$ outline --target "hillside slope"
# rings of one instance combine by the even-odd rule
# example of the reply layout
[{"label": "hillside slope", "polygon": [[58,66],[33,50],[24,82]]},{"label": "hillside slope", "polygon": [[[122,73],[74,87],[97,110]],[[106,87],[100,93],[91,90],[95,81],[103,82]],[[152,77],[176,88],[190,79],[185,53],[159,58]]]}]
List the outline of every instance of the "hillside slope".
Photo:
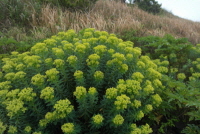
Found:
[{"label": "hillside slope", "polygon": [[31,18],[28,25],[32,28],[29,28],[27,33],[27,29],[16,33],[16,29],[12,30],[13,28],[11,27],[3,31],[7,31],[11,30],[10,35],[13,36],[20,36],[17,34],[32,33],[31,37],[37,39],[44,38],[50,35],[55,34],[60,31],[64,31],[70,29],[74,29],[77,31],[84,28],[94,28],[99,30],[103,30],[107,31],[111,33],[119,34],[123,34],[123,32],[128,30],[132,30],[136,31],[136,36],[140,37],[144,36],[153,35],[162,37],[166,34],[170,34],[176,37],[184,37],[188,38],[191,43],[195,44],[200,43],[200,23],[191,21],[177,17],[167,12],[156,15],[150,14],[136,7],[131,7],[127,5],[123,4],[119,2],[111,1],[99,0],[92,8],[89,12],[71,12],[67,10],[63,10],[55,7],[53,8],[49,5],[43,5],[39,13],[34,8],[31,13]]}]

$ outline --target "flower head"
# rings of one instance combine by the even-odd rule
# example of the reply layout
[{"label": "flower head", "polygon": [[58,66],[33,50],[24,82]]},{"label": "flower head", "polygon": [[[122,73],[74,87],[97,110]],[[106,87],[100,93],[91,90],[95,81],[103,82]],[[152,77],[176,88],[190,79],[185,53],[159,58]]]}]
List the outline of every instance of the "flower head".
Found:
[{"label": "flower head", "polygon": [[74,133],[75,129],[75,127],[73,123],[65,123],[65,124],[61,126],[62,131],[67,134],[71,134]]},{"label": "flower head", "polygon": [[117,110],[123,110],[127,108],[127,105],[131,103],[130,98],[127,96],[123,94],[121,96],[117,96],[116,98],[116,102],[115,100],[114,105],[115,105]]},{"label": "flower head", "polygon": [[108,88],[106,91],[106,98],[111,99],[113,99],[117,97],[117,91],[119,91],[115,88]]},{"label": "flower head", "polygon": [[49,81],[53,82],[57,80],[58,76],[57,75],[59,74],[59,70],[58,72],[56,68],[51,68],[53,69],[48,70],[45,72],[48,79],[48,81]]},{"label": "flower head", "polygon": [[40,86],[44,84],[46,76],[39,74],[34,75],[31,79],[31,82],[33,85]]},{"label": "flower head", "polygon": [[99,125],[102,124],[104,119],[102,115],[98,114],[96,116],[95,114],[92,118],[92,120],[95,125]]},{"label": "flower head", "polygon": [[50,100],[54,98],[54,88],[50,87],[47,87],[45,88],[41,91],[40,99],[41,98],[45,100]]},{"label": "flower head", "polygon": [[119,114],[115,116],[112,121],[114,125],[118,126],[123,124],[124,120],[124,118]]},{"label": "flower head", "polygon": [[78,100],[79,100],[83,98],[85,98],[86,94],[87,93],[86,88],[85,88],[81,86],[77,87],[76,86],[76,91],[72,94],[74,94],[74,97],[75,95]]}]

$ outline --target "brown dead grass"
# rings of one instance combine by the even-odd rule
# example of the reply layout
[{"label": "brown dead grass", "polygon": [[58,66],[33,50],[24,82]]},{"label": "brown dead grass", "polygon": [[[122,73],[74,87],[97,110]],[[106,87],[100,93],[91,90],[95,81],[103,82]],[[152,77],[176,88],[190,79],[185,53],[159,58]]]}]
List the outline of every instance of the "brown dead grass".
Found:
[{"label": "brown dead grass", "polygon": [[130,7],[126,5],[119,2],[99,0],[90,11],[86,13],[82,12],[71,12],[67,10],[63,11],[57,8],[53,8],[48,5],[44,6],[41,11],[38,18],[34,17],[39,15],[33,14],[32,17],[32,21],[31,23],[33,27],[44,27],[50,29],[51,32],[55,34],[60,31],[64,31],[69,29],[73,29],[77,31],[86,28],[94,28],[98,30],[104,30],[113,33],[122,34],[124,31],[132,29],[136,30],[137,36],[146,36],[150,35],[159,36],[163,36],[166,34],[171,34],[176,37],[186,37],[194,44],[200,43],[200,23],[191,21],[173,16],[174,15],[161,16],[150,14],[141,10],[136,7]]}]

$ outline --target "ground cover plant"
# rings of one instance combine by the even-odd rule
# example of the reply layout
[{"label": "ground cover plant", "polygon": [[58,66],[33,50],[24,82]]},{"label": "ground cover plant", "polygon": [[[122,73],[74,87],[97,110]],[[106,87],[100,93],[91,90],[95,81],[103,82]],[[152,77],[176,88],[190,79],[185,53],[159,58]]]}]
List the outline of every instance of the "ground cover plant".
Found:
[{"label": "ground cover plant", "polygon": [[157,89],[163,88],[160,79],[162,74],[157,71],[157,65],[151,61],[148,56],[141,56],[141,48],[133,47],[133,43],[129,41],[124,42],[113,34],[109,34],[104,31],[97,31],[91,28],[83,30],[78,33],[72,30],[65,32],[61,32],[57,35],[38,43],[32,47],[30,51],[21,54],[17,52],[12,52],[11,58],[4,58],[1,73],[0,94],[1,98],[0,105],[1,116],[0,116],[2,132],[11,133],[98,133],[102,132],[107,133],[150,133],[153,131],[148,124],[137,124],[145,115],[161,104],[162,100],[157,93]]}]

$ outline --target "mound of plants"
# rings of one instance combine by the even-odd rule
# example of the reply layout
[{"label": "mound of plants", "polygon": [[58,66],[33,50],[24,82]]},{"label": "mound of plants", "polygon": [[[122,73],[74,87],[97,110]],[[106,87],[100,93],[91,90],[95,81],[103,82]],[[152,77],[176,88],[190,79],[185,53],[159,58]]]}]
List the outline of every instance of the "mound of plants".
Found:
[{"label": "mound of plants", "polygon": [[147,134],[153,132],[149,124],[140,122],[145,115],[149,114],[161,104],[162,100],[158,93],[164,88],[160,80],[162,76],[158,71],[158,66],[147,56],[142,56],[140,48],[134,46],[132,42],[128,41],[124,42],[113,34],[109,34],[104,31],[100,31],[90,28],[82,30],[77,33],[73,30],[69,30],[66,32],[61,32],[54,36],[40,43],[36,43],[29,51],[22,53],[16,52],[12,52],[9,58],[3,58],[0,73],[0,133],[17,134],[15,133],[26,134],[50,134],[54,133],[59,134],[65,133],[66,134],[86,133],[125,134],[129,133],[133,134],[140,133]]}]

